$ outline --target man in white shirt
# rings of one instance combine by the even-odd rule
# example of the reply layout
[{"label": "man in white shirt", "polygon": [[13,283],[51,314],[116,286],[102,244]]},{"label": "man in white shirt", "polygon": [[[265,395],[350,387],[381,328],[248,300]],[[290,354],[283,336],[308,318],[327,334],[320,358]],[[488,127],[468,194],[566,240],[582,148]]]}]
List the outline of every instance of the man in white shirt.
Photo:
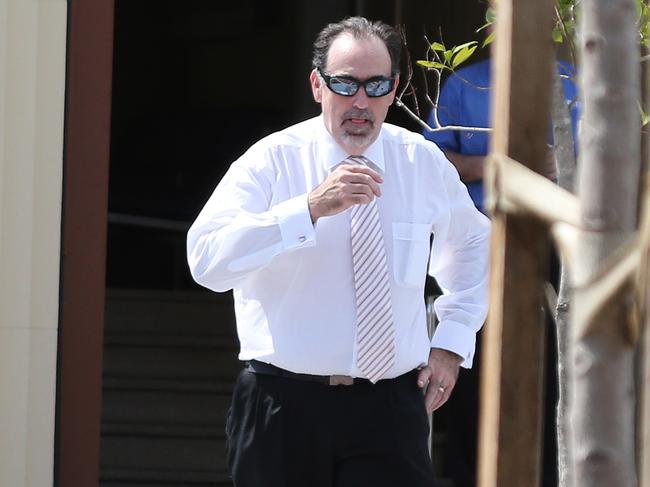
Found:
[{"label": "man in white shirt", "polygon": [[[188,261],[195,281],[219,293],[233,288],[241,358],[247,365],[238,378],[226,427],[229,444],[229,465],[236,487],[270,486],[432,486],[434,477],[427,449],[428,425],[427,414],[446,402],[454,387],[460,366],[471,367],[476,333],[484,322],[487,306],[488,220],[476,210],[455,170],[436,146],[415,133],[383,123],[399,83],[400,36],[391,26],[357,17],[326,26],[316,39],[310,80],[314,98],[322,107],[322,115],[263,138],[232,164],[188,233]],[[435,302],[439,324],[432,339],[428,336],[423,295],[427,267],[445,293]]]}]

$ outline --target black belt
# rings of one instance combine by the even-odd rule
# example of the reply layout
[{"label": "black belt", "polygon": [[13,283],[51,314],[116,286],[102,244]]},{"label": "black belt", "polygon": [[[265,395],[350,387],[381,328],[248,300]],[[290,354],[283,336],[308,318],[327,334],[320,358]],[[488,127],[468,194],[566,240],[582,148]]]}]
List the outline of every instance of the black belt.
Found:
[{"label": "black belt", "polygon": [[335,375],[327,376],[297,373],[282,369],[273,365],[255,360],[249,360],[246,365],[246,370],[254,373],[270,375],[292,379],[319,383],[326,385],[342,385],[373,384],[368,379],[362,378],[355,378],[343,375]]}]

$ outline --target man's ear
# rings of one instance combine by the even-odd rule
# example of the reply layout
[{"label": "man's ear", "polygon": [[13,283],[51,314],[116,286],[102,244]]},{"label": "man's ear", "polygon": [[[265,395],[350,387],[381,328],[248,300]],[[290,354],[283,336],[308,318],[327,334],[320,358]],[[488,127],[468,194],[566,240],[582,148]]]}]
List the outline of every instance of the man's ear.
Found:
[{"label": "man's ear", "polygon": [[316,69],[312,69],[310,76],[310,83],[312,90],[312,92],[314,99],[317,103],[321,103],[322,99],[322,91],[323,87],[321,78],[318,74]]}]

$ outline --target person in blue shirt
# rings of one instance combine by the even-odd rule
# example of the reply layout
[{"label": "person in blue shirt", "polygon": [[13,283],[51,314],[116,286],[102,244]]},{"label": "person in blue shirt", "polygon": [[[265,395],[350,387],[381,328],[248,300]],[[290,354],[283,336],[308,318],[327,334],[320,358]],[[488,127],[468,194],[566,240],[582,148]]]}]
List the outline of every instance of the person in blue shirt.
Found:
[{"label": "person in blue shirt", "polygon": [[[442,85],[437,106],[437,117],[440,126],[456,125],[469,128],[464,130],[423,131],[424,137],[436,143],[457,169],[476,207],[485,214],[483,180],[486,157],[489,151],[490,132],[468,130],[472,127],[491,127],[491,64],[488,58],[451,73]],[[478,415],[481,339],[480,333],[477,337],[475,368],[463,373],[446,410],[439,413],[447,418],[441,418],[448,426],[448,444],[445,450],[445,475],[454,481],[455,487],[474,487],[476,483],[476,474]],[[547,415],[545,423],[545,442],[543,486],[548,487],[557,485],[555,457],[555,372],[550,369],[547,375]],[[570,108],[574,140],[576,140],[578,114],[577,89],[574,82],[575,70],[570,64],[558,61],[558,70],[562,78],[565,99]],[[551,150],[544,173],[550,179],[555,179],[555,162]],[[555,348],[553,333],[549,333],[548,351],[549,355],[549,368],[556,366],[552,358]],[[435,116],[432,109],[427,121],[430,127],[436,128]],[[554,259],[550,268],[557,266]],[[552,133],[549,127],[549,142]]]},{"label": "person in blue shirt", "polygon": [[[489,59],[481,61],[460,69],[450,75],[443,84],[438,101],[437,115],[440,126],[454,125],[466,127],[490,127],[491,119],[491,111],[490,102],[492,91],[490,87],[491,75],[491,65]],[[485,213],[484,201],[483,176],[486,156],[489,150],[489,132],[466,130],[445,130],[432,132],[424,130],[423,135],[438,145],[457,169],[471,197],[478,209]],[[559,60],[558,65],[559,72],[562,76],[566,102],[570,104],[575,140],[575,127],[577,127],[577,90],[572,78],[576,75],[572,66]],[[554,160],[549,156],[549,169],[546,174],[553,179]],[[432,110],[427,121],[430,127],[437,128]]]}]

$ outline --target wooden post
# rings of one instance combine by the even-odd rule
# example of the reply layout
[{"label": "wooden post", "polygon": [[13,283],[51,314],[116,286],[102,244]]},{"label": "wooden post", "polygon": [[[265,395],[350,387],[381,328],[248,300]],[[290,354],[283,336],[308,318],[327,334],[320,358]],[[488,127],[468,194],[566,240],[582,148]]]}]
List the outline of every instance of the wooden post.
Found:
[{"label": "wooden post", "polygon": [[[482,371],[479,459],[479,487],[538,486],[540,477],[544,356],[543,283],[548,267],[547,251],[548,241],[543,224],[529,217],[504,214],[496,204],[493,218],[490,312],[485,332]],[[493,56],[493,85],[495,89],[492,150],[522,162],[539,173],[548,154],[549,121],[553,51],[551,39],[552,5],[551,0],[500,0],[498,4],[495,52]],[[489,164],[486,182],[489,193],[498,185],[498,176],[494,164]]]}]

